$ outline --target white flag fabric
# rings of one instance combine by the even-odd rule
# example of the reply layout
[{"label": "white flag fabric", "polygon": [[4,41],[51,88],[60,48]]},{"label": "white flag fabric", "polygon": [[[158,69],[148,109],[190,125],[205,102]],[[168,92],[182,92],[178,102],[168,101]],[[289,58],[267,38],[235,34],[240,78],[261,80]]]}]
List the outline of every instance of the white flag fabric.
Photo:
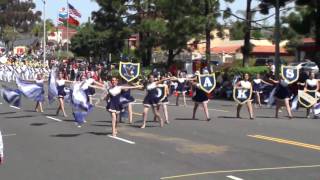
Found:
[{"label": "white flag fabric", "polygon": [[4,151],[3,148],[4,150],[3,143],[2,134],[0,130],[0,165],[2,163],[4,156]]}]

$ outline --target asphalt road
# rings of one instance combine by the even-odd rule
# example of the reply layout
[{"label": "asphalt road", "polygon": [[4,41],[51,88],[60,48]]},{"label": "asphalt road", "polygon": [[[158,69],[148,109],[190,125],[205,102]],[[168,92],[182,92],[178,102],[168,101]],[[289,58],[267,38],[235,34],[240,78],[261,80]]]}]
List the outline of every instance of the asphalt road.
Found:
[{"label": "asphalt road", "polygon": [[[24,99],[21,109],[10,107],[6,103],[0,104],[0,129],[4,135],[5,155],[5,163],[0,166],[0,179],[7,180],[126,180],[147,180],[166,179],[199,180],[228,179],[241,180],[320,180],[320,119],[304,119],[305,109],[294,112],[295,119],[289,120],[285,111],[280,114],[280,119],[274,119],[274,110],[264,107],[255,109],[256,119],[249,121],[246,107],[242,111],[242,119],[235,118],[235,103],[228,101],[213,100],[209,103],[211,122],[204,121],[204,113],[200,107],[197,116],[199,120],[191,120],[192,112],[192,102],[188,99],[188,106],[169,106],[169,114],[171,123],[163,128],[159,128],[159,123],[152,121],[151,110],[146,129],[140,129],[142,106],[139,100],[143,98],[142,92],[134,92],[138,104],[134,105],[134,125],[123,123],[119,125],[119,139],[110,138],[111,128],[111,117],[102,107],[103,103],[91,113],[86,124],[81,128],[77,128],[72,120],[70,107],[66,109],[70,117],[54,116],[57,104],[45,105],[45,114],[33,112],[34,102]],[[170,98],[170,102],[175,102],[174,98]]]}]

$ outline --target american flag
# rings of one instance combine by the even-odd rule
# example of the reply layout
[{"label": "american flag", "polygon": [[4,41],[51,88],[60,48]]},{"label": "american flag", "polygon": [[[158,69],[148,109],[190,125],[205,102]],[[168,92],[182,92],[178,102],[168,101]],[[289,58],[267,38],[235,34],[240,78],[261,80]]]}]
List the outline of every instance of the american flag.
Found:
[{"label": "american flag", "polygon": [[80,12],[76,9],[70,4],[68,3],[69,10],[69,14],[71,14],[80,18],[81,18],[81,16]]}]

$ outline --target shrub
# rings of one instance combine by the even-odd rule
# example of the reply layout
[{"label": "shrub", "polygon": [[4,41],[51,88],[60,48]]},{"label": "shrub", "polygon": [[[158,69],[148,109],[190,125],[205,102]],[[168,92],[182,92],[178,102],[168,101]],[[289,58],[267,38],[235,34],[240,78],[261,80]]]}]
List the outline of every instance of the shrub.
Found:
[{"label": "shrub", "polygon": [[255,76],[257,74],[264,74],[268,72],[269,71],[268,67],[264,66],[257,66],[253,67],[235,67],[231,68],[229,72],[227,73],[232,76],[237,75],[241,75],[247,73],[251,76]]}]

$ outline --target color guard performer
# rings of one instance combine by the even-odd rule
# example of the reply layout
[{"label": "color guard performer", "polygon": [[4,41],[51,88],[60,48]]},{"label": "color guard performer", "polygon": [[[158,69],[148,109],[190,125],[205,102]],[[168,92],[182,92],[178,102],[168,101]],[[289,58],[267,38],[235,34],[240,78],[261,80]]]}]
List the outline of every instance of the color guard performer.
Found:
[{"label": "color guard performer", "polygon": [[119,117],[120,113],[123,109],[122,105],[120,101],[121,96],[121,92],[124,90],[135,89],[141,88],[143,86],[118,86],[118,80],[116,77],[112,77],[111,80],[111,85],[108,90],[107,88],[108,93],[105,99],[106,99],[107,104],[106,109],[109,113],[110,112],[112,119],[112,136],[116,136],[117,134],[116,124],[117,120]]},{"label": "color guard performer", "polygon": [[275,96],[276,103],[275,114],[275,118],[278,118],[279,109],[283,106],[285,106],[288,113],[289,120],[293,118],[292,114],[289,99],[290,101],[290,92],[288,87],[289,83],[285,80],[284,80],[282,76],[280,76],[280,80],[279,81],[275,81],[273,82],[278,84],[277,85],[274,96]]},{"label": "color guard performer", "polygon": [[193,102],[194,100],[194,105],[192,119],[196,119],[196,112],[199,105],[201,104],[203,108],[206,118],[207,121],[211,121],[208,109],[208,104],[209,100],[207,96],[207,93],[200,88],[200,84],[195,82],[192,82],[194,95],[192,98]]},{"label": "color guard performer", "polygon": [[156,96],[158,95],[157,85],[162,83],[165,79],[159,81],[155,81],[154,77],[151,73],[148,78],[148,82],[146,87],[147,93],[145,97],[143,102],[144,106],[143,115],[143,124],[141,127],[141,128],[145,128],[146,126],[147,117],[149,108],[151,107],[155,116],[160,120],[160,126],[163,127],[164,125],[163,120],[160,115],[158,108],[160,99]]},{"label": "color guard performer", "polygon": [[[249,75],[247,72],[244,76],[243,80],[240,81],[236,83],[236,87],[235,88],[239,89],[243,89],[247,92],[250,92],[252,89],[252,85],[250,81],[249,80]],[[251,94],[249,95],[245,95],[249,97],[246,98],[245,104],[246,102],[250,118],[252,121],[254,118],[252,103]],[[237,108],[237,118],[242,118],[240,117],[240,113],[242,106],[242,104],[240,103],[238,103]]]},{"label": "color guard performer", "polygon": [[[304,91],[307,92],[307,91],[311,91],[315,93],[315,97],[319,89],[319,84],[317,79],[315,79],[315,73],[313,72],[311,72],[309,77],[310,78],[306,80],[305,85]],[[310,109],[312,108],[307,108],[306,117],[309,118],[310,118]]]}]

